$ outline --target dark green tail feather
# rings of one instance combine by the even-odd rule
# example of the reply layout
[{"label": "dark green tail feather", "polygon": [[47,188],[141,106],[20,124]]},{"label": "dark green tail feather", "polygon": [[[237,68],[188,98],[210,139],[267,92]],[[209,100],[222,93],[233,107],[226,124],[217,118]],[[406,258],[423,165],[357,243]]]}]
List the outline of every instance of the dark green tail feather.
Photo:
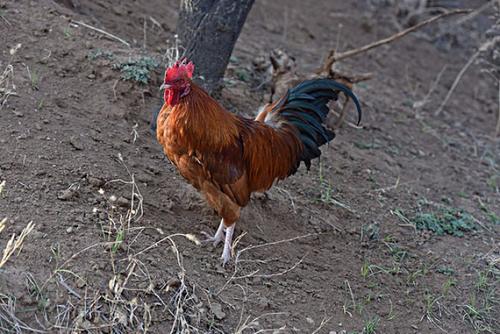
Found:
[{"label": "dark green tail feather", "polygon": [[323,124],[329,111],[328,102],[331,100],[337,100],[339,91],[345,94],[354,101],[358,114],[358,124],[360,123],[362,115],[360,103],[352,91],[344,85],[330,79],[315,79],[305,81],[288,91],[286,96],[275,106],[273,111],[277,112],[282,117],[297,128],[299,132],[301,141],[304,145],[304,150],[300,158],[305,164],[308,170],[310,168],[311,160],[320,156],[321,154],[319,147],[331,141],[336,136],[333,132],[325,128]]}]

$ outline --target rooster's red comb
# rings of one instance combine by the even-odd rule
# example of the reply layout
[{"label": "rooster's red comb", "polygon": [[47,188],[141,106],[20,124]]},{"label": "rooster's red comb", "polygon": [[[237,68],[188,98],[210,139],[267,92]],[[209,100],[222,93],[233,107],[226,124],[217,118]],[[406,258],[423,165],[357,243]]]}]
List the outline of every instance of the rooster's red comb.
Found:
[{"label": "rooster's red comb", "polygon": [[172,81],[176,79],[183,78],[191,79],[194,71],[194,64],[185,57],[183,57],[178,60],[170,67],[166,69],[165,76],[165,82]]}]

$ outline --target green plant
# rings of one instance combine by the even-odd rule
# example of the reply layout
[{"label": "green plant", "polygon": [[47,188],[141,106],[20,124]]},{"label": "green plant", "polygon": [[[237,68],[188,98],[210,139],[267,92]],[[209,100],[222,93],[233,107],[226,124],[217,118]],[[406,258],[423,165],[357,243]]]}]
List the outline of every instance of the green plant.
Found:
[{"label": "green plant", "polygon": [[116,253],[119,248],[123,242],[125,234],[125,231],[122,229],[120,229],[117,233],[115,240],[111,249],[112,253]]},{"label": "green plant", "polygon": [[72,36],[72,32],[70,28],[71,27],[66,27],[63,29],[63,33],[65,37],[66,38],[70,38]]},{"label": "green plant", "polygon": [[444,282],[442,287],[443,293],[443,295],[447,295],[452,286],[456,286],[457,282],[455,279],[450,277]]},{"label": "green plant", "polygon": [[375,317],[371,318],[366,321],[362,331],[363,334],[374,334],[378,325],[379,321],[379,319],[378,317]]},{"label": "green plant", "polygon": [[490,221],[492,223],[495,225],[499,225],[500,223],[500,218],[496,213],[491,210],[480,200],[479,199],[480,209],[483,211]]},{"label": "green plant", "polygon": [[121,77],[125,80],[136,81],[140,83],[147,84],[150,78],[150,72],[155,69],[159,65],[157,61],[150,57],[142,57],[137,59],[130,59],[125,62],[113,65],[113,68],[121,71]]},{"label": "green plant", "polygon": [[34,90],[38,90],[39,89],[40,77],[39,72],[35,70],[33,71],[30,70],[29,67],[25,67],[27,68],[28,75],[30,79],[32,89]]},{"label": "green plant", "polygon": [[96,48],[98,49],[93,50],[88,54],[88,58],[92,60],[95,60],[99,58],[104,58],[110,60],[114,59],[114,55],[112,52],[100,49],[101,48]]},{"label": "green plant", "polygon": [[449,267],[443,266],[436,269],[436,272],[443,274],[447,276],[451,276],[455,274],[455,273],[454,269]]},{"label": "green plant", "polygon": [[441,208],[435,212],[425,212],[419,213],[414,217],[413,222],[415,226],[418,230],[428,230],[438,235],[442,235],[447,234],[460,237],[464,236],[464,232],[469,232],[476,229],[476,225],[472,216],[468,213],[460,209],[449,208]]},{"label": "green plant", "polygon": [[235,74],[236,76],[240,81],[247,82],[250,80],[250,75],[249,71],[244,68],[239,68],[235,70]]},{"label": "green plant", "polygon": [[365,279],[367,278],[370,272],[370,267],[368,262],[366,261],[365,261],[362,266],[361,269],[361,276]]}]

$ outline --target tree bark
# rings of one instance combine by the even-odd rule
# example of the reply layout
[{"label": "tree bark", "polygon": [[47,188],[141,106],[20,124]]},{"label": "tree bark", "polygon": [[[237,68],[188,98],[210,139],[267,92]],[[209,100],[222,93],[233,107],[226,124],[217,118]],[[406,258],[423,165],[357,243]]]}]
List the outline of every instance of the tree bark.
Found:
[{"label": "tree bark", "polygon": [[196,72],[199,77],[198,82],[210,92],[218,90],[221,86],[221,82],[235,44],[254,1],[255,0],[181,0],[177,30],[178,37],[184,50],[183,54],[195,64]]}]

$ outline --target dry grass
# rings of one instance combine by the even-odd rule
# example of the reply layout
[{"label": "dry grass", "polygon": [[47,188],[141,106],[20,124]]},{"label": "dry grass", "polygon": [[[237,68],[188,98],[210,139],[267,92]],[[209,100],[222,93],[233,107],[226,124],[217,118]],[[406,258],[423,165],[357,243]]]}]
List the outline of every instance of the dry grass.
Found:
[{"label": "dry grass", "polygon": [[[16,234],[14,233],[9,240],[3,251],[2,257],[0,260],[0,268],[2,268],[10,258],[17,250],[18,254],[21,250],[26,237],[33,230],[34,226],[33,222],[29,222],[27,226],[26,226],[16,238]],[[5,217],[0,223],[0,231],[2,231],[4,227],[6,221]]]},{"label": "dry grass", "polygon": [[22,44],[19,43],[14,47],[9,50],[9,52],[11,57],[9,63],[5,67],[3,71],[0,75],[0,111],[6,103],[10,96],[17,96],[16,90],[16,86],[14,82],[14,68],[12,64],[12,60],[16,53],[21,48]]},{"label": "dry grass", "polygon": [[[14,232],[3,250],[2,256],[0,259],[0,268],[2,268],[17,250],[18,254],[21,250],[26,237],[33,230],[34,226],[33,222],[29,222],[27,226],[22,230],[20,234],[16,238],[16,234]],[[6,217],[0,221],[0,233],[5,229],[7,221]],[[4,179],[0,184],[0,195],[1,195],[6,184]]]}]

